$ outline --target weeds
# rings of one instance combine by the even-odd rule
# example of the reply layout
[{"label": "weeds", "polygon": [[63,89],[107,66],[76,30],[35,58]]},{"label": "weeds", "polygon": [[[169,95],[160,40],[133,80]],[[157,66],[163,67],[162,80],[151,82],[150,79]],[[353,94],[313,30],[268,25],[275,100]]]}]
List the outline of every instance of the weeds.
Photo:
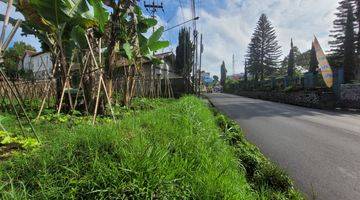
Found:
[{"label": "weeds", "polygon": [[[266,160],[254,146],[248,145],[241,134],[240,129],[236,126],[230,126],[226,118],[216,120],[211,111],[204,102],[194,97],[186,97],[179,100],[137,100],[132,108],[121,108],[126,114],[124,118],[116,123],[108,122],[106,118],[95,126],[90,126],[87,117],[79,117],[49,114],[35,123],[37,130],[41,130],[42,145],[35,151],[31,151],[24,155],[15,155],[10,159],[0,164],[0,199],[290,199],[297,196],[291,196],[292,186],[288,186],[287,176],[283,179],[277,178],[277,168],[264,170],[262,166]],[[224,131],[221,137],[218,123]],[[253,172],[249,173],[252,168]]]},{"label": "weeds", "polygon": [[233,121],[221,114],[215,111],[216,119],[218,125],[221,129],[223,138],[234,148],[236,155],[240,160],[241,164],[245,169],[246,173],[246,177],[252,188],[259,192],[260,195],[267,199],[303,199],[302,195],[294,189],[293,183],[289,176],[282,170],[274,164],[269,161],[260,151],[257,147],[251,144],[246,140],[244,135],[239,126]]}]

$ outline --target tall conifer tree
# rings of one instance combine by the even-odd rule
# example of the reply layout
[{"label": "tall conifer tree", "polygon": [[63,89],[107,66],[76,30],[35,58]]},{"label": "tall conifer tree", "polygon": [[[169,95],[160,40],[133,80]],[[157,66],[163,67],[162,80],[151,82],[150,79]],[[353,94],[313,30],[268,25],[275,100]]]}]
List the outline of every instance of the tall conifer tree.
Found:
[{"label": "tall conifer tree", "polygon": [[317,59],[316,52],[314,45],[312,43],[312,47],[310,53],[309,71],[309,72],[313,73],[317,73],[317,69],[319,64]]},{"label": "tall conifer tree", "polygon": [[353,12],[353,8],[355,1],[356,0],[341,0],[337,9],[337,10],[336,14],[335,12],[336,18],[333,23],[333,30],[332,30],[330,35],[333,39],[333,40],[329,42],[329,44],[331,48],[332,56],[334,60],[334,64],[338,66],[339,67],[343,66],[344,56],[345,53],[344,50],[345,34],[347,22],[348,12],[349,7],[351,7]]},{"label": "tall conifer tree", "polygon": [[345,28],[345,32],[344,45],[343,43],[344,49],[343,65],[344,69],[345,81],[348,82],[355,79],[355,64],[356,66],[355,59],[355,34],[354,29],[355,25],[354,24],[355,20],[353,10],[353,6],[350,4],[348,4],[347,12],[347,16]]},{"label": "tall conifer tree", "polygon": [[221,71],[220,84],[223,86],[225,86],[227,74],[227,70],[225,64],[225,63],[223,60],[221,67]]},{"label": "tall conifer tree", "polygon": [[357,47],[356,45],[357,53],[358,57],[360,54],[360,0],[355,0],[356,2],[356,23],[358,28],[357,33],[357,37],[356,35],[357,41]]},{"label": "tall conifer tree", "polygon": [[179,41],[179,43],[176,49],[176,58],[175,62],[176,70],[177,73],[182,75],[186,79],[190,80],[190,73],[191,73],[194,60],[193,56],[194,54],[195,47],[190,38],[190,33],[188,29],[184,28],[182,28],[179,33],[178,43]]},{"label": "tall conifer tree", "polygon": [[259,20],[256,28],[249,45],[247,54],[248,66],[248,72],[253,76],[255,80],[262,80],[266,77],[271,76],[276,70],[278,64],[278,60],[281,55],[280,47],[277,40],[275,31],[273,27],[265,14],[262,14]]},{"label": "tall conifer tree", "polygon": [[287,75],[291,77],[295,76],[294,75],[295,69],[295,59],[294,50],[293,41],[291,38],[291,47],[289,55],[288,66]]}]

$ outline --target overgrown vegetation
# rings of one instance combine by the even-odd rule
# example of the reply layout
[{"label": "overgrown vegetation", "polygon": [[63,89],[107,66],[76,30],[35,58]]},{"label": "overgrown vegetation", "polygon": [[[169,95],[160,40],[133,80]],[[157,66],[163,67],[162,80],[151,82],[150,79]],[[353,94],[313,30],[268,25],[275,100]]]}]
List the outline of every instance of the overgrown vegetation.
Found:
[{"label": "overgrown vegetation", "polygon": [[247,179],[252,188],[263,195],[263,198],[268,199],[302,199],[301,195],[294,189],[293,183],[289,176],[286,173],[271,162],[262,154],[258,148],[247,141],[240,127],[236,123],[225,116],[216,112],[216,121],[222,132],[222,136],[235,151],[236,156],[240,161],[241,166],[245,169]]},{"label": "overgrown vegetation", "polygon": [[[263,157],[257,148],[246,142],[238,126],[223,116],[218,114],[215,118],[213,113],[204,102],[194,97],[186,97],[179,100],[155,100],[139,99],[134,102],[132,108],[123,108],[117,111],[127,115],[117,123],[112,123],[111,120],[103,119],[94,127],[90,125],[92,120],[85,117],[62,116],[50,114],[42,118],[35,123],[36,130],[41,130],[41,146],[32,151],[28,151],[24,154],[15,154],[9,159],[0,163],[0,199],[140,199],[301,199],[300,195],[293,189],[291,180],[280,170]],[[2,123],[6,126],[15,120],[8,116]]]}]

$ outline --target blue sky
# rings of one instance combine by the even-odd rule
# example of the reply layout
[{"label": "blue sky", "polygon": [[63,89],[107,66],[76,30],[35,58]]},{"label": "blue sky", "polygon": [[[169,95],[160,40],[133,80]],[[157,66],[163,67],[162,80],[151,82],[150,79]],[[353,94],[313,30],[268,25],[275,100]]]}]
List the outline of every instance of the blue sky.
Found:
[{"label": "blue sky", "polygon": [[[213,74],[220,74],[220,65],[223,60],[226,62],[230,74],[232,74],[231,64],[232,62],[232,54],[235,54],[235,73],[244,72],[243,67],[244,55],[252,33],[261,14],[265,13],[275,28],[284,56],[288,54],[290,39],[294,38],[294,44],[299,47],[301,51],[307,51],[311,46],[311,42],[314,34],[318,37],[321,44],[326,51],[328,48],[329,35],[335,15],[336,8],[338,4],[338,0],[196,0],[198,16],[200,16],[198,23],[198,29],[203,34],[205,50],[203,56],[203,68]],[[159,11],[157,15],[161,25],[168,28],[187,20],[191,19],[190,4],[190,0],[162,0],[166,12]],[[173,44],[167,50],[171,50],[175,51],[177,39],[178,28],[165,33],[163,38],[170,41]],[[31,44],[38,49],[41,47],[34,37],[22,37],[19,32],[15,37],[15,41],[24,41]],[[4,14],[5,4],[0,2],[0,12]],[[12,17],[22,17],[17,13],[13,13]],[[144,10],[145,15],[150,15],[148,12]],[[157,4],[162,1],[156,0]],[[149,4],[152,0],[147,0]],[[190,22],[187,26],[191,26]]]}]

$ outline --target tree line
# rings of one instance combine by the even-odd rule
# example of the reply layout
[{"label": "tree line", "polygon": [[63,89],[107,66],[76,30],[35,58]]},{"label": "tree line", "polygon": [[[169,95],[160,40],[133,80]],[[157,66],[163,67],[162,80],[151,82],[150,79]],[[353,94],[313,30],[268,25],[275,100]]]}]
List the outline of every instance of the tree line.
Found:
[{"label": "tree line", "polygon": [[[302,66],[304,70],[312,73],[318,73],[318,62],[316,56],[315,48],[311,45],[311,49],[301,53],[298,47],[295,46],[291,38],[290,51],[284,59],[280,61],[282,55],[281,48],[278,41],[275,29],[265,14],[262,14],[252,35],[251,40],[248,46],[245,58],[245,69],[246,79],[250,76],[253,80],[260,81],[275,76],[284,76],[293,77],[302,73],[296,66]],[[335,69],[340,68],[344,68],[344,77],[346,84],[360,78],[358,74],[360,74],[359,57],[360,59],[360,0],[341,0],[335,14],[336,18],[333,23],[333,29],[330,35],[331,39],[329,43],[331,48],[328,57],[331,66]]]}]

